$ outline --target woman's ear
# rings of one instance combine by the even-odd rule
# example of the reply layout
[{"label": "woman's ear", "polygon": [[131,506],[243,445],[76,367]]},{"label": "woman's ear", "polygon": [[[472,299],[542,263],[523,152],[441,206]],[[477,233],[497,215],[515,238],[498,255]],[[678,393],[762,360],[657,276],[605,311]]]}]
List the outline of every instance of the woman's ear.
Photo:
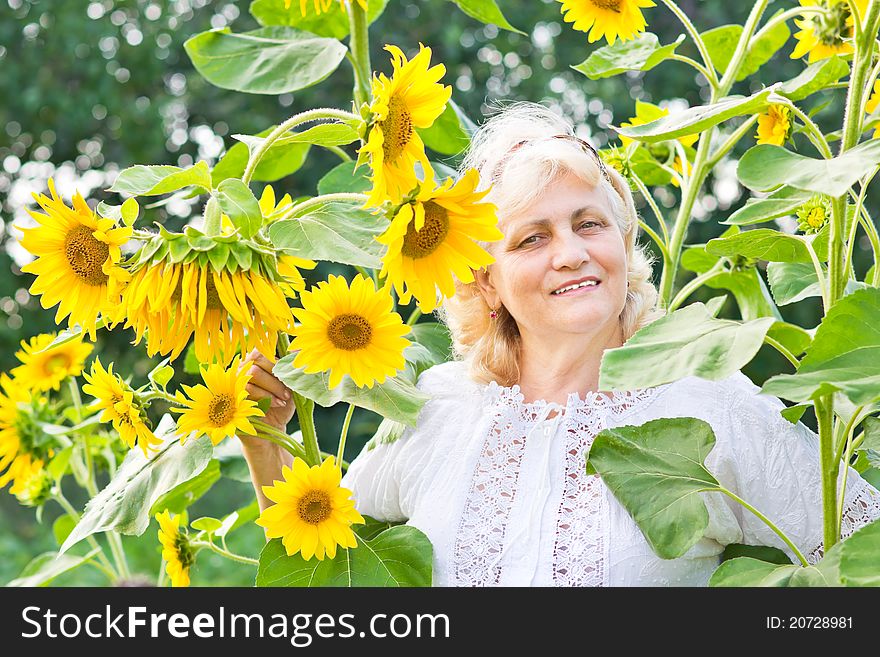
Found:
[{"label": "woman's ear", "polygon": [[493,309],[498,309],[501,304],[500,297],[492,281],[492,275],[487,268],[482,268],[474,271],[474,275],[475,281],[486,304]]}]

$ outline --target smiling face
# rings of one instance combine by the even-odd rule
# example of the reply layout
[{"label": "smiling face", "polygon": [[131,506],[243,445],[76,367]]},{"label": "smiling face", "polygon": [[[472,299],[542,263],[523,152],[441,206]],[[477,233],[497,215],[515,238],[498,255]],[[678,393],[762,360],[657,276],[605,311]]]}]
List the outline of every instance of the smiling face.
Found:
[{"label": "smiling face", "polygon": [[565,333],[600,337],[618,335],[620,315],[626,302],[627,282],[627,260],[625,244],[611,204],[603,191],[568,173],[554,181],[535,202],[521,212],[503,219],[500,228],[506,237],[489,248],[497,261],[485,271],[477,272],[477,282],[489,306],[496,309],[502,304],[515,320],[525,344],[563,338]]}]

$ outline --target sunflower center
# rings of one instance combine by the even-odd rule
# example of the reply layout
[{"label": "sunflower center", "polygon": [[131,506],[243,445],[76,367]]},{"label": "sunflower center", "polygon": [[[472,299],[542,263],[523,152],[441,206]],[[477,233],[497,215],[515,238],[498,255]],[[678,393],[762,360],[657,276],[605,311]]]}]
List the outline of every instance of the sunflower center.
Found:
[{"label": "sunflower center", "polygon": [[851,15],[847,3],[841,2],[830,7],[826,7],[824,12],[814,17],[815,32],[820,42],[826,46],[833,47],[842,45],[845,38],[851,36],[852,28],[847,24],[847,20]]},{"label": "sunflower center", "polygon": [[372,328],[369,322],[360,315],[352,314],[343,314],[335,316],[328,325],[327,336],[336,348],[351,351],[366,347],[370,342],[372,335]]},{"label": "sunflower center", "polygon": [[449,233],[450,223],[446,209],[431,201],[424,203],[425,221],[421,230],[415,231],[414,222],[410,222],[401,249],[402,255],[415,259],[422,258],[431,255],[440,245]]},{"label": "sunflower center", "polygon": [[385,120],[380,123],[384,140],[383,145],[384,160],[391,161],[397,159],[411,139],[413,134],[412,117],[405,104],[396,96],[392,96],[389,101],[388,114]]},{"label": "sunflower center", "polygon": [[65,255],[70,266],[74,273],[87,285],[98,286],[106,284],[109,276],[103,272],[102,267],[109,257],[109,246],[94,237],[90,228],[84,225],[79,225],[68,233],[65,240]]},{"label": "sunflower center", "polygon": [[816,207],[811,209],[807,217],[807,222],[811,227],[816,228],[820,228],[825,222],[825,215],[824,208]]},{"label": "sunflower center", "polygon": [[206,295],[207,299],[206,304],[207,309],[222,309],[224,308],[215,284],[213,277],[209,275],[206,284]]},{"label": "sunflower center", "polygon": [[71,359],[67,354],[61,353],[52,356],[45,361],[44,372],[47,375],[52,375],[58,370],[64,369],[65,370],[69,368],[71,364]]},{"label": "sunflower center", "polygon": [[591,3],[598,8],[617,13],[620,13],[620,6],[622,0],[590,0]]},{"label": "sunflower center", "polygon": [[298,508],[298,512],[301,519],[305,522],[316,525],[328,518],[332,511],[332,506],[330,497],[326,492],[319,490],[311,490],[304,494],[299,503]]},{"label": "sunflower center", "polygon": [[234,418],[235,404],[233,398],[227,394],[220,394],[213,397],[209,405],[207,414],[209,419],[214,425],[219,427],[227,424]]}]

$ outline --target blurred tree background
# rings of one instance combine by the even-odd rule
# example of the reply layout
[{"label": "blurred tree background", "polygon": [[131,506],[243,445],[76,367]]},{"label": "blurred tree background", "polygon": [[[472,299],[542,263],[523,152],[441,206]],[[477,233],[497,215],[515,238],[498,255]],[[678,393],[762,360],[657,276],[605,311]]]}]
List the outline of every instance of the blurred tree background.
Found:
[{"label": "blurred tree background", "polygon": [[[248,12],[249,0],[0,0],[0,224],[4,246],[0,259],[0,370],[11,368],[21,339],[54,329],[53,310],[43,310],[27,290],[33,280],[18,269],[30,259],[17,243],[13,222],[27,223],[32,192],[44,192],[51,176],[66,200],[77,190],[93,203],[122,200],[104,192],[121,169],[136,164],[173,164],[185,167],[201,159],[213,165],[234,142],[232,133],[255,134],[299,111],[322,106],[347,107],[354,78],[346,62],[318,87],[280,96],[249,95],[214,88],[195,72],[182,46],[189,36],[207,29],[228,27],[239,33],[259,27]],[[453,85],[453,98],[477,124],[499,101],[524,100],[543,102],[572,120],[579,134],[600,147],[617,141],[612,128],[633,116],[636,98],[666,105],[675,110],[707,101],[706,82],[689,67],[670,60],[653,71],[591,81],[572,68],[605,42],[589,44],[586,35],[563,22],[556,0],[497,0],[509,21],[526,34],[511,33],[470,19],[447,0],[390,0],[386,12],[371,28],[373,70],[390,72],[384,43],[394,43],[411,55],[421,42],[433,49],[432,61],[446,64],[445,83]],[[50,523],[60,510],[48,507],[40,525],[33,524],[33,510],[18,506],[13,496],[1,494],[0,583],[14,578],[34,554],[54,548]],[[735,174],[735,159],[721,162],[698,202],[688,243],[702,243],[722,232],[717,224],[746,200]],[[679,0],[679,4],[701,31],[745,20],[751,5],[720,0]],[[141,380],[154,364],[141,349],[130,349],[130,332],[100,333],[96,352]],[[329,152],[314,147],[300,170],[274,184],[275,191],[313,195],[317,180],[339,160]],[[193,583],[251,585],[254,570],[202,553],[193,574]],[[213,493],[192,507],[191,516],[214,515],[248,503],[254,494],[249,484],[222,479]],[[760,86],[794,77],[804,65],[788,57],[794,45],[791,40],[760,73],[735,87],[733,93],[750,93]],[[147,209],[147,219],[177,229],[202,210],[182,197]],[[126,541],[135,571],[156,568],[159,551],[153,524],[143,537]],[[684,31],[667,10],[658,6],[645,12],[649,27],[665,44]],[[352,459],[378,424],[378,416],[358,410],[345,456]],[[823,129],[840,128],[843,94],[811,100],[820,109],[814,118]],[[782,309],[786,319],[808,327],[819,323],[818,301],[813,299]],[[786,371],[782,360],[765,348],[746,372],[760,384],[772,371]],[[236,536],[240,553],[256,554],[262,545],[262,531],[254,525]],[[335,435],[344,412],[317,410],[318,427]],[[656,198],[667,209],[678,203],[675,187],[655,189]],[[59,579],[57,584],[90,584],[88,568]],[[331,272],[323,266],[306,274],[310,285]],[[696,51],[687,41],[678,51],[696,58]],[[729,299],[723,314],[736,317],[736,307]],[[453,167],[457,158],[434,156]],[[224,500],[214,511],[210,499]],[[865,265],[857,259],[857,272],[862,275]],[[795,2],[775,2],[784,10]],[[745,138],[741,151],[754,143]]]}]

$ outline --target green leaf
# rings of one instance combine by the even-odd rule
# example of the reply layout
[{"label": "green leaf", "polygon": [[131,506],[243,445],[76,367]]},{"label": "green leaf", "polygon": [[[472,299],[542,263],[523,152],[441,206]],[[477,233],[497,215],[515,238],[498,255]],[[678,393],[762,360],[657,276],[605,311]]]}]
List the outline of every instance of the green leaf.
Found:
[{"label": "green leaf", "polygon": [[136,199],[132,197],[123,202],[120,211],[123,222],[126,226],[132,226],[137,219],[140,209]]},{"label": "green leaf", "polygon": [[[304,17],[300,10],[298,0],[293,1],[290,8],[285,8],[282,0],[254,0],[250,6],[250,14],[263,26],[285,26],[292,27],[321,36],[330,37],[341,40],[348,36],[350,23],[348,14],[340,8],[338,3],[334,2],[329,11],[323,12],[320,15],[309,9]],[[367,19],[368,25],[372,23],[383,13],[388,0],[369,0],[367,12]]]},{"label": "green leaf", "polygon": [[821,293],[815,269],[812,264],[784,262],[770,262],[767,267],[767,276],[776,304],[780,306],[791,304],[809,297],[820,297]]},{"label": "green leaf", "polygon": [[39,555],[29,562],[19,577],[9,582],[6,586],[11,587],[37,587],[47,586],[55,578],[80,566],[90,560],[99,552],[99,548],[95,548],[84,556],[62,555],[56,552],[47,552]]},{"label": "green leaf", "polygon": [[796,373],[774,376],[764,384],[763,392],[797,402],[810,400],[819,396],[840,391],[856,405],[869,404],[880,399],[880,289],[868,288],[851,293],[839,300],[828,312],[817,329],[813,340]]},{"label": "green leaf", "polygon": [[704,131],[713,126],[734,117],[763,111],[774,88],[768,87],[748,97],[730,96],[710,105],[693,107],[678,113],[662,117],[646,124],[616,129],[618,133],[643,142],[652,143],[676,138]]},{"label": "green leaf", "polygon": [[739,557],[723,562],[715,571],[709,581],[709,587],[786,587],[796,572],[802,569],[799,565],[780,565],[748,557]]},{"label": "green leaf", "polygon": [[710,288],[717,289],[726,289],[733,293],[740,311],[741,319],[748,321],[762,317],[772,317],[781,320],[781,315],[772,300],[770,293],[755,266],[728,272],[723,272],[706,281],[705,285]]},{"label": "green leaf", "polygon": [[726,545],[721,557],[722,562],[739,557],[748,557],[775,564],[782,565],[790,565],[792,562],[788,555],[782,550],[776,547],[751,545],[733,543]]},{"label": "green leaf", "polygon": [[191,527],[199,531],[213,532],[221,528],[223,524],[220,520],[212,517],[201,517],[191,522]]},{"label": "green leaf", "polygon": [[207,467],[190,479],[176,486],[160,497],[152,505],[149,512],[150,517],[167,509],[173,513],[179,514],[210,490],[213,485],[220,477],[220,465],[218,459],[211,459]]},{"label": "green leaf", "polygon": [[157,386],[164,389],[169,381],[174,377],[174,368],[168,364],[170,358],[164,359],[148,373],[148,380],[152,382]]},{"label": "green leaf", "polygon": [[770,229],[753,229],[736,234],[726,238],[718,238],[710,240],[707,244],[706,249],[708,253],[726,257],[741,256],[749,258],[780,262],[812,263],[809,252],[802,238]]},{"label": "green leaf", "polygon": [[[243,455],[240,441],[231,441],[227,440],[220,443],[214,450],[214,456],[219,463],[220,471],[220,475],[227,478],[244,483],[250,483],[251,479],[249,469],[246,461]],[[269,403],[268,398],[265,403]]]},{"label": "green leaf", "polygon": [[791,423],[793,424],[797,424],[805,413],[813,404],[805,403],[803,404],[799,404],[788,407],[780,411],[780,415]]},{"label": "green leaf", "polygon": [[[262,157],[254,172],[253,181],[271,182],[287,176],[299,170],[306,160],[310,149],[310,145],[301,143],[281,143],[275,142]],[[249,147],[244,141],[240,141],[230,147],[214,167],[212,173],[212,180],[215,187],[222,181],[229,178],[240,178],[244,172],[249,158]],[[266,137],[273,129],[275,125],[257,134],[254,138]]]},{"label": "green leaf", "polygon": [[322,260],[379,269],[385,247],[374,239],[387,228],[387,220],[365,211],[357,204],[337,202],[332,202],[308,209],[308,215],[275,222],[269,227],[269,238],[275,247],[295,256],[317,260]]},{"label": "green leaf", "polygon": [[241,235],[246,239],[252,237],[262,227],[262,216],[258,201],[247,185],[240,180],[235,178],[222,181],[218,186],[216,198],[222,210],[239,230]]},{"label": "green leaf", "polygon": [[617,40],[613,45],[603,47],[593,51],[587,59],[578,65],[570,67],[593,80],[614,76],[629,70],[648,71],[672,56],[680,43],[684,40],[685,36],[681,34],[672,44],[661,46],[656,35],[649,32],[645,32],[633,39],[626,41]]},{"label": "green leaf", "polygon": [[363,193],[369,191],[372,187],[371,181],[367,178],[366,169],[355,170],[355,162],[343,162],[332,169],[319,180],[317,187],[318,194],[322,195],[341,192],[352,193]]},{"label": "green leaf", "polygon": [[832,547],[826,559],[831,556],[831,552],[836,552],[834,559],[839,561],[838,573],[840,584],[845,586],[874,587],[880,586],[880,570],[877,557],[880,552],[880,522],[875,520],[869,524],[861,528],[844,540]]},{"label": "green leaf", "polygon": [[416,342],[427,348],[430,353],[434,364],[438,364],[452,359],[452,339],[448,329],[445,325],[435,322],[420,322],[411,327],[411,333]]},{"label": "green leaf", "polygon": [[383,384],[376,384],[371,388],[358,388],[349,376],[344,376],[341,383],[332,390],[328,390],[329,372],[306,374],[302,368],[295,368],[292,363],[296,355],[292,354],[278,360],[273,369],[273,373],[290,388],[324,407],[329,407],[341,401],[376,412],[384,417],[393,419],[414,427],[422,406],[430,397],[421,392],[413,385],[398,377],[388,378]]},{"label": "green leaf", "polygon": [[[741,81],[758,71],[763,64],[770,60],[775,53],[785,44],[791,34],[785,22],[778,24],[758,39],[754,39],[750,42],[746,56],[741,65],[735,81]],[[726,72],[743,30],[741,25],[726,25],[708,31],[701,34],[713,64],[717,71],[722,74]]]},{"label": "green leaf", "polygon": [[868,140],[832,159],[817,159],[791,152],[780,146],[764,144],[755,146],[748,150],[739,161],[737,172],[740,182],[753,190],[766,191],[783,184],[799,189],[840,197],[857,181],[870,172],[880,163],[880,140]]},{"label": "green leaf", "polygon": [[108,191],[135,196],[148,196],[165,194],[189,187],[196,187],[209,192],[212,188],[210,172],[207,165],[204,161],[200,161],[194,165],[185,169],[176,166],[164,165],[154,166],[138,165],[122,170]]},{"label": "green leaf", "polygon": [[47,469],[51,477],[56,481],[60,480],[67,471],[67,469],[73,450],[73,446],[68,446],[56,453],[49,462]]},{"label": "green leaf", "polygon": [[766,333],[775,320],[771,316],[742,323],[734,321],[713,318],[702,303],[695,303],[659,319],[640,330],[620,348],[606,350],[601,364],[599,390],[629,390],[655,386],[677,380],[687,376],[697,376],[712,380],[722,379],[735,373],[751,360],[761,347]]},{"label": "green leaf", "polygon": [[359,538],[366,540],[372,540],[382,532],[395,526],[402,524],[393,522],[381,521],[375,519],[369,516],[364,516],[365,524],[352,525],[352,529]]},{"label": "green leaf", "polygon": [[526,33],[512,26],[507,20],[499,8],[495,0],[452,0],[467,15],[485,24],[494,24],[500,28],[526,36]]},{"label": "green leaf", "polygon": [[720,73],[724,73],[731,59],[743,30],[741,25],[724,25],[702,33],[701,35],[713,66]]},{"label": "green leaf", "polygon": [[778,320],[767,332],[767,337],[774,339],[790,351],[793,355],[797,356],[803,353],[809,345],[812,339],[811,333],[799,326]]},{"label": "green leaf", "polygon": [[841,57],[833,56],[810,65],[794,78],[785,82],[777,89],[777,93],[795,102],[821,90],[834,83],[849,73],[849,66]]},{"label": "green leaf", "polygon": [[196,439],[191,438],[182,446],[174,433],[175,425],[170,415],[164,415],[154,433],[162,441],[151,457],[145,457],[140,449],[130,450],[108,485],[88,502],[79,522],[61,547],[60,552],[64,553],[79,541],[98,532],[111,531],[131,535],[141,535],[150,523],[149,509],[158,498],[181,483],[187,481],[204,469],[211,459],[212,445],[207,435]]},{"label": "green leaf", "polygon": [[727,220],[720,223],[731,225],[748,225],[766,222],[779,217],[793,214],[795,210],[811,198],[812,193],[784,186],[765,198],[749,198],[745,205],[736,211]]},{"label": "green leaf", "polygon": [[[235,511],[224,519],[224,527],[216,533],[219,536],[227,535],[232,532],[241,527],[251,523],[259,517],[260,511],[258,502],[255,498],[250,504]],[[234,515],[236,516],[232,524],[227,528],[227,520]]]},{"label": "green leaf", "polygon": [[709,523],[709,515],[702,497],[694,493],[721,490],[720,484],[702,463],[715,444],[715,438],[709,423],[693,418],[664,418],[650,421],[638,427],[628,426],[606,429],[597,434],[587,458],[589,467],[593,468],[637,524],[655,553],[666,559],[677,558],[686,553],[702,536]]},{"label": "green leaf", "polygon": [[261,552],[256,580],[256,586],[291,587],[391,587],[430,586],[432,582],[432,547],[427,537],[416,528],[408,525],[399,525],[383,531],[371,540],[359,539],[357,548],[339,548],[334,558],[304,560],[299,553],[289,557],[280,539],[272,539]]},{"label": "green leaf", "polygon": [[463,124],[463,113],[450,99],[443,112],[430,127],[417,130],[425,145],[437,152],[446,155],[455,155],[467,148],[470,143],[472,121],[467,128]]},{"label": "green leaf", "polygon": [[406,425],[400,422],[386,418],[383,419],[373,436],[369,439],[365,447],[369,450],[380,444],[390,444],[397,441],[404,433],[406,429]]},{"label": "green leaf", "polygon": [[235,35],[227,28],[200,33],[188,39],[183,45],[197,71],[212,84],[221,88],[256,94],[279,94],[293,92],[315,85],[328,77],[338,66],[348,50],[336,39],[319,37],[284,26],[271,26]]},{"label": "green leaf", "polygon": [[61,546],[76,524],[74,518],[69,515],[60,515],[54,522],[52,528],[56,543]]},{"label": "green leaf", "polygon": [[867,451],[868,449],[880,452],[880,419],[873,417],[868,417],[863,421],[864,437],[860,448]]},{"label": "green leaf", "polygon": [[715,266],[719,259],[718,256],[710,254],[706,251],[705,245],[695,245],[686,248],[682,254],[680,263],[683,268],[689,271],[700,274],[707,272]]}]

